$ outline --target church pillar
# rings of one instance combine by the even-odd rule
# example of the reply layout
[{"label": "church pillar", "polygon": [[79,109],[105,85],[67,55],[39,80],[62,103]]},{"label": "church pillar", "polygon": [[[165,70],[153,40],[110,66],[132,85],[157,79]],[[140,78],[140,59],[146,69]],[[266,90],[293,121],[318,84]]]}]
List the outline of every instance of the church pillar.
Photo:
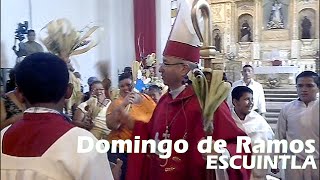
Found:
[{"label": "church pillar", "polygon": [[292,38],[291,43],[291,64],[289,65],[298,65],[299,54],[300,50],[299,45],[300,45],[299,36],[299,25],[298,18],[297,5],[297,1],[291,1],[291,8],[290,8],[292,13],[289,14],[292,14],[288,17],[291,17]]},{"label": "church pillar", "polygon": [[259,40],[261,27],[262,26],[261,23],[263,20],[262,16],[263,17],[261,12],[262,12],[261,4],[260,0],[256,0],[255,3],[255,10],[254,25],[253,30],[254,28],[254,37],[253,41],[256,42],[258,42],[260,39]]},{"label": "church pillar", "polygon": [[[261,20],[262,15],[260,10],[261,2],[258,0],[256,0],[255,3],[255,7],[254,28],[253,26],[254,34],[253,44],[252,51],[252,55],[254,62],[254,64],[258,66],[259,66],[260,54],[260,45],[259,41],[261,25],[260,22],[262,22],[262,18]],[[257,62],[254,61],[259,61]]]},{"label": "church pillar", "polygon": [[171,28],[171,1],[167,0],[166,1],[162,0],[157,0],[155,1],[156,5],[156,33],[156,54],[157,62],[162,62],[162,54],[169,36]]},{"label": "church pillar", "polygon": [[236,40],[238,29],[237,24],[238,19],[236,15],[236,9],[237,7],[235,3],[233,2],[232,1],[231,8],[231,17],[233,21],[231,24],[231,33],[230,31],[231,35],[230,49],[227,49],[225,52],[229,50],[232,52],[234,52],[235,48],[236,48],[235,44],[237,43],[237,38]]},{"label": "church pillar", "polygon": [[103,36],[100,43],[97,47],[99,50],[99,60],[105,60],[109,62],[110,70],[110,75],[112,83],[112,87],[117,87],[118,83],[118,74],[123,71],[124,67],[132,65],[133,60],[135,60],[134,32],[133,4],[133,0],[118,0],[116,1],[97,1],[98,17],[98,21],[104,29]]},{"label": "church pillar", "polygon": [[234,29],[233,23],[234,24],[232,21],[232,3],[225,3],[226,17],[226,22],[224,38],[224,49],[225,51],[223,52],[226,52],[230,50],[230,45],[234,43],[231,43],[232,33],[232,29]]},{"label": "church pillar", "polygon": [[292,33],[292,39],[294,40],[298,40],[299,38],[299,28],[298,30],[299,26],[298,18],[297,5],[297,1],[291,1],[291,8],[290,8],[292,13],[290,13],[291,15],[289,17],[291,21]]},{"label": "church pillar", "polygon": [[259,42],[253,42],[253,52],[252,57],[253,55],[253,60],[260,60],[260,46]]}]

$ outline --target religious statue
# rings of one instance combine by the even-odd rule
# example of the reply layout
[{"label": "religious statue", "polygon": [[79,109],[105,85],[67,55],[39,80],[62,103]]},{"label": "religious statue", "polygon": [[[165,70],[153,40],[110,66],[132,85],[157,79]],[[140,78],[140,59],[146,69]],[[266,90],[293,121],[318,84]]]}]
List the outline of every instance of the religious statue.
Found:
[{"label": "religious statue", "polygon": [[301,25],[302,31],[301,39],[311,39],[311,35],[310,31],[312,24],[310,20],[309,20],[307,16],[304,16],[304,20],[303,18]]},{"label": "religious statue", "polygon": [[219,34],[220,33],[217,33],[214,39],[215,43],[215,46],[217,51],[221,52],[221,38]]},{"label": "religious statue", "polygon": [[278,0],[274,0],[272,7],[272,8],[267,26],[268,29],[284,29],[283,16],[282,9],[282,5]]},{"label": "religious statue", "polygon": [[244,22],[241,27],[241,33],[240,42],[252,42],[251,33],[251,29],[248,22],[246,21],[248,20],[244,20]]}]

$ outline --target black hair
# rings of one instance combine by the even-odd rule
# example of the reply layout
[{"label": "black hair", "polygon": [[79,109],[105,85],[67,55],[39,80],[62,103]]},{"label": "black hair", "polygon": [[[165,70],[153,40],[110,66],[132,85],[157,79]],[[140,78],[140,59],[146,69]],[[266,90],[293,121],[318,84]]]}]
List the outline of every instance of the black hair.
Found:
[{"label": "black hair", "polygon": [[73,72],[73,74],[74,74],[76,78],[81,78],[81,74],[78,72]]},{"label": "black hair", "polygon": [[33,32],[34,34],[35,32],[35,31],[31,29],[27,31],[27,33],[28,35]]},{"label": "black hair", "polygon": [[92,90],[93,85],[98,84],[102,84],[103,85],[102,81],[93,81],[90,85],[89,87],[89,91],[93,91]]},{"label": "black hair", "polygon": [[66,63],[61,59],[57,56],[49,53],[38,52],[30,55],[25,58],[19,65],[16,71],[16,82],[18,87],[26,99],[30,104],[41,103],[56,103],[63,98],[66,92],[68,86],[69,78],[69,74]]},{"label": "black hair", "polygon": [[129,73],[123,73],[119,75],[119,82],[125,79],[131,79],[132,81],[132,75]]},{"label": "black hair", "polygon": [[232,91],[232,99],[234,99],[238,100],[242,97],[244,93],[249,93],[253,95],[253,93],[252,89],[248,88],[250,87],[244,86],[239,86],[235,87]]},{"label": "black hair", "polygon": [[148,88],[148,90],[154,90],[158,92],[161,92],[162,90],[162,88],[157,85],[150,85]]},{"label": "black hair", "polygon": [[222,80],[224,81],[228,81],[227,76],[225,72],[223,72],[223,75]]},{"label": "black hair", "polygon": [[313,79],[315,84],[319,87],[319,75],[316,73],[312,71],[304,71],[300,73],[296,78],[296,83],[297,83],[299,78],[306,77],[314,78]]},{"label": "black hair", "polygon": [[20,63],[17,63],[14,68],[12,68],[9,72],[9,80],[7,80],[6,84],[6,88],[5,92],[9,92],[15,89],[16,87],[16,70],[19,64]]},{"label": "black hair", "polygon": [[132,73],[132,68],[130,67],[125,67],[123,71],[125,72],[123,73]]},{"label": "black hair", "polygon": [[247,64],[248,65],[244,65],[242,69],[243,69],[247,67],[251,68],[252,69],[254,68],[252,66]]}]

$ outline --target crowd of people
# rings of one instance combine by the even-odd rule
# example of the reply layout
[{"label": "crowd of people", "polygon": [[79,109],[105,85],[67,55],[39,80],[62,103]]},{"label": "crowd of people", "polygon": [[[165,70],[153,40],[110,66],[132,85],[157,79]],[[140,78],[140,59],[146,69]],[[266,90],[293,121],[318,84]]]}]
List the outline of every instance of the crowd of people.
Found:
[{"label": "crowd of people", "polygon": [[[21,161],[10,159],[14,156],[31,158],[22,160],[27,163],[32,161],[33,166],[27,168],[40,168],[39,172],[46,172],[45,168],[38,166],[52,158],[56,161],[62,161],[67,168],[65,173],[75,173],[71,175],[80,179],[104,179],[108,177],[118,179],[204,179],[206,175],[205,161],[199,152],[195,149],[199,140],[205,136],[202,128],[201,109],[191,86],[185,83],[185,74],[190,71],[190,66],[182,60],[167,56],[160,68],[164,83],[169,86],[169,92],[162,94],[160,86],[152,85],[143,92],[133,92],[134,86],[130,72],[126,72],[119,75],[119,96],[112,101],[105,93],[106,89],[102,82],[96,77],[88,78],[89,92],[84,94],[82,102],[75,110],[71,118],[64,114],[65,98],[71,97],[72,87],[68,82],[69,75],[67,67],[60,58],[49,53],[36,53],[29,56],[15,68],[14,73],[17,87],[1,96],[2,155],[6,161]],[[227,132],[234,132],[233,138],[239,135],[247,135],[253,140],[271,140],[275,138],[288,140],[301,139],[305,140],[313,139],[319,144],[319,118],[317,94],[319,87],[319,76],[311,71],[305,71],[299,74],[296,79],[298,94],[299,98],[289,103],[281,110],[275,135],[263,116],[265,112],[254,108],[255,98],[254,94],[260,89],[250,88],[250,84],[259,83],[254,81],[247,71],[254,71],[251,66],[245,65],[243,74],[244,79],[239,81],[248,84],[242,85],[233,84],[234,89],[230,93],[233,107],[229,109],[227,104],[221,104],[215,115],[216,121],[221,121],[227,128]],[[82,135],[108,140],[129,140],[136,134],[145,139],[160,138],[159,133],[170,129],[170,139],[176,141],[182,138],[188,141],[190,148],[186,154],[177,154],[173,152],[172,157],[164,162],[155,154],[145,155],[122,152],[113,153],[109,152],[104,156],[94,151],[91,155],[83,155],[75,153],[76,141],[77,136]],[[301,171],[286,169],[286,179],[300,179],[304,177],[318,178],[318,173],[312,169]],[[265,179],[268,170],[253,169],[251,173],[244,173],[240,176],[234,173],[236,179]],[[226,139],[230,138],[230,133],[213,134],[216,139],[221,138]],[[74,158],[81,162],[85,167],[75,170]],[[301,153],[298,160],[302,164],[307,154]],[[66,144],[74,144],[72,148],[64,149]],[[188,164],[175,163],[175,158]],[[220,123],[216,122],[215,128],[219,130]],[[313,157],[318,157],[318,151],[314,151]],[[161,163],[167,164],[168,168],[162,168]],[[65,174],[60,172],[55,177],[61,177]],[[139,171],[144,168],[150,169],[147,171]],[[231,147],[228,151],[232,156]],[[40,164],[34,163],[39,159]],[[320,161],[316,160],[318,166]]]},{"label": "crowd of people", "polygon": [[[67,58],[61,54],[38,52],[28,54],[12,71],[12,79],[15,87],[1,96],[1,179],[13,179],[98,180],[102,179],[129,180],[189,180],[219,179],[242,180],[266,180],[267,171],[256,168],[251,170],[243,168],[243,158],[233,162],[241,168],[234,168],[211,170],[206,169],[207,155],[225,156],[229,159],[235,156],[248,156],[262,154],[237,151],[237,136],[248,136],[252,141],[251,148],[256,147],[255,140],[267,141],[275,139],[291,141],[295,139],[305,140],[314,139],[316,143],[313,155],[318,168],[319,164],[319,101],[317,97],[319,90],[319,75],[311,71],[301,72],[296,78],[298,98],[284,106],[281,111],[275,133],[265,119],[266,107],[263,86],[253,79],[254,69],[251,65],[245,65],[242,70],[243,79],[232,83],[230,91],[223,92],[228,97],[218,104],[209,122],[213,125],[212,131],[204,131],[203,108],[192,81],[188,79],[188,74],[198,67],[200,56],[199,40],[194,40],[195,34],[187,31],[180,26],[187,19],[178,14],[177,19],[163,53],[163,61],[159,66],[162,82],[168,88],[152,82],[138,92],[135,87],[134,71],[127,67],[118,77],[118,90],[111,90],[111,81],[107,78],[90,77],[88,80],[89,92],[81,92],[80,101],[73,101],[72,108],[68,108],[72,94],[78,98],[80,85],[76,84],[81,74],[73,71]],[[173,143],[184,139],[188,144],[188,150],[184,153],[180,153],[173,149],[169,158],[163,159],[159,157],[159,152],[135,153],[128,153],[126,148],[122,149],[112,140],[133,140],[136,135],[142,140],[169,140]],[[117,151],[99,152],[95,149],[87,153],[77,153],[78,138],[84,136],[92,138],[95,144],[100,140],[108,141]],[[310,168],[303,170],[295,170],[288,168],[284,172],[287,180],[297,179],[319,179],[318,170]],[[226,141],[226,147],[203,154],[198,151],[198,142],[211,135],[214,143],[221,139]],[[306,154],[302,151],[298,156],[297,162],[302,163],[306,158]],[[228,81],[221,71],[221,80],[212,81],[220,84]],[[24,48],[20,47],[21,51],[14,50],[20,55]],[[30,31],[28,36],[34,36],[34,31]],[[278,168],[271,171],[277,172]]]}]

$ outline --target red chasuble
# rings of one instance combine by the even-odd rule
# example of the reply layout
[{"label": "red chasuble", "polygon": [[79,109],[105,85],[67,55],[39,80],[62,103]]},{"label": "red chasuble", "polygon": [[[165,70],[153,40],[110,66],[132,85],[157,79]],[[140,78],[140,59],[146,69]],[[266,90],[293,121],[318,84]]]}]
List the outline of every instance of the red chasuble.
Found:
[{"label": "red chasuble", "polygon": [[[134,136],[140,136],[140,139],[157,139],[162,140],[165,138],[167,126],[169,131],[170,137],[173,143],[180,139],[185,139],[189,145],[188,152],[181,154],[177,153],[173,150],[170,158],[166,160],[159,158],[157,154],[152,153],[146,154],[129,154],[127,174],[127,180],[183,180],[187,179],[194,180],[202,180],[206,178],[206,163],[197,149],[197,144],[205,135],[203,128],[202,116],[202,112],[197,98],[192,87],[188,86],[184,91],[179,94],[177,98],[173,99],[169,93],[165,94],[160,100],[149,123],[148,124],[140,123],[135,123]],[[237,136],[247,136],[244,132],[239,129],[232,118],[230,111],[225,102],[216,110],[214,117],[214,128],[213,139],[224,139],[228,143],[227,148],[232,157],[235,153]],[[250,171],[242,169],[240,170],[228,170],[229,179],[246,180],[250,178]],[[236,164],[243,163],[240,159]]]},{"label": "red chasuble", "polygon": [[23,119],[14,124],[5,132],[3,140],[3,153],[9,155],[19,157],[39,157],[46,152],[49,147],[53,144],[62,136],[75,126],[66,121],[62,115],[53,113],[42,113],[38,114],[30,113],[24,113]]}]

